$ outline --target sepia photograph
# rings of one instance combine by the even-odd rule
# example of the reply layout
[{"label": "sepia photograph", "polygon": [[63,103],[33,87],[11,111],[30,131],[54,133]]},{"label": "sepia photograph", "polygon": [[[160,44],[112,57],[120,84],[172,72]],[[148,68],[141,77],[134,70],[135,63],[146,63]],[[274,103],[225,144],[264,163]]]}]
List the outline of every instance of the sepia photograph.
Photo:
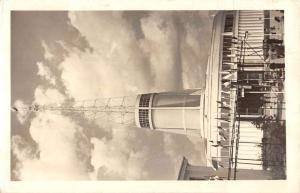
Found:
[{"label": "sepia photograph", "polygon": [[10,53],[11,67],[10,181],[82,181],[171,180],[175,181],[188,180],[281,180],[287,179],[286,160],[285,32],[285,10],[171,10],[159,11],[155,10],[125,11],[27,11],[17,10],[11,11],[11,49]]}]

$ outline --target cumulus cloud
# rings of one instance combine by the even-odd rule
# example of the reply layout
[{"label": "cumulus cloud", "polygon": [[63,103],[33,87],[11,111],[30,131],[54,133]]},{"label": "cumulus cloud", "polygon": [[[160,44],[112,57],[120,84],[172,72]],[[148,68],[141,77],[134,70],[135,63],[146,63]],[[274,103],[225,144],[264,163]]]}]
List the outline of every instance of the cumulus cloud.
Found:
[{"label": "cumulus cloud", "polygon": [[207,163],[206,162],[204,149],[200,147],[204,147],[204,142],[205,141],[200,138],[190,137],[180,143],[177,142],[180,141],[180,140],[178,135],[175,135],[165,134],[163,139],[164,145],[164,152],[171,157],[171,161],[173,166],[173,170],[175,174],[178,174],[182,159],[182,156],[186,156],[189,160],[190,163],[198,163],[198,165]]},{"label": "cumulus cloud", "polygon": [[[32,120],[30,128],[30,133],[33,139],[37,144],[38,147],[36,151],[31,146],[27,144],[18,136],[13,137],[13,152],[20,162],[15,172],[17,172],[20,179],[25,180],[84,180],[89,179],[87,174],[89,170],[86,163],[89,161],[89,151],[85,151],[85,148],[81,148],[84,146],[89,146],[89,142],[80,138],[84,135],[82,132],[82,128],[75,123],[70,119],[61,115],[56,115],[54,114],[41,112]],[[85,155],[80,157],[77,156],[83,154]],[[81,143],[77,143],[79,139]]]},{"label": "cumulus cloud", "polygon": [[182,27],[182,36],[180,39],[180,46],[181,60],[182,70],[183,88],[194,88],[199,87],[203,88],[205,84],[203,80],[205,75],[207,62],[209,53],[208,50],[210,46],[210,40],[212,24],[213,18],[209,17],[209,15],[198,12],[191,13],[186,12],[181,15],[180,20]]},{"label": "cumulus cloud", "polygon": [[[103,97],[128,95],[138,93],[165,90],[172,90],[181,89],[184,87],[200,87],[201,83],[197,80],[203,80],[200,71],[206,72],[198,66],[201,59],[206,65],[206,56],[200,53],[201,47],[198,43],[205,43],[205,41],[199,42],[201,39],[201,31],[199,31],[199,21],[196,26],[191,22],[188,24],[184,24],[188,19],[181,21],[183,25],[179,26],[178,22],[172,13],[166,12],[159,12],[151,13],[140,19],[140,29],[143,34],[142,38],[137,38],[127,20],[122,17],[122,13],[107,12],[103,13],[72,12],[69,15],[71,22],[81,33],[86,38],[93,50],[92,52],[81,52],[76,49],[69,49],[69,55],[60,66],[62,70],[62,79],[65,84],[70,96],[79,99]],[[120,178],[131,179],[139,179],[144,178],[147,173],[142,172],[146,162],[141,157],[145,159],[150,158],[146,150],[142,148],[138,150],[135,154],[131,151],[134,141],[124,136],[119,137],[114,133],[111,139],[93,139],[93,143],[95,148],[92,152],[92,165],[99,171],[93,174],[100,179],[108,179],[113,176],[116,179]],[[169,144],[177,144],[171,140],[163,140],[165,155],[169,156],[171,160],[181,160],[181,154],[188,148],[180,148]],[[189,146],[195,154],[196,151],[191,142]],[[136,155],[144,155],[136,160]],[[200,77],[195,81],[193,76]],[[195,160],[199,161],[199,157],[196,156]],[[175,172],[175,168],[178,164],[173,167]],[[99,124],[103,126],[103,122]],[[144,145],[148,144],[144,141]],[[196,15],[197,18],[201,16]]]},{"label": "cumulus cloud", "polygon": [[150,61],[150,67],[151,71],[154,75],[153,80],[158,90],[169,88],[170,89],[182,89],[181,65],[179,47],[178,47],[180,42],[178,42],[179,35],[175,25],[174,18],[172,17],[172,13],[166,12],[161,13],[155,12],[146,17],[142,18],[141,22],[142,30],[144,34],[145,38],[140,41],[140,45],[143,51]]},{"label": "cumulus cloud", "polygon": [[[42,86],[37,87],[34,94],[34,103],[42,104],[63,103],[68,99],[81,100],[117,96],[132,95],[140,93],[169,90],[174,90],[191,87],[200,87],[201,76],[195,81],[193,76],[199,76],[202,69],[198,63],[207,57],[198,51],[204,48],[198,44],[205,42],[201,36],[200,23],[194,24],[186,19],[179,19],[174,13],[164,12],[151,12],[140,17],[137,26],[133,26],[122,12],[69,12],[70,24],[76,28],[87,41],[92,49],[80,49],[60,41],[58,43],[67,53],[57,66],[60,73],[54,74],[45,63],[37,63],[39,70],[38,75],[54,85],[58,82],[64,83],[64,92]],[[168,179],[175,178],[182,155],[189,155],[192,160],[199,161],[200,154],[198,148],[200,143],[191,141],[176,135],[149,134],[149,132],[132,130],[133,125],[125,126],[104,123],[103,121],[95,121],[98,130],[111,131],[98,138],[85,134],[89,127],[82,127],[73,119],[62,114],[56,115],[46,112],[40,112],[32,121],[30,127],[30,133],[33,139],[38,145],[38,156],[24,156],[24,152],[35,152],[31,150],[25,150],[17,146],[13,146],[16,157],[22,162],[17,168],[22,179],[102,179],[146,179],[150,178],[159,179],[163,176]],[[46,60],[55,61],[54,56],[46,44],[41,42],[45,52],[44,56]],[[168,169],[169,174],[160,174],[160,166]],[[137,37],[135,28],[139,28],[139,36]],[[159,164],[152,157],[157,156]],[[199,18],[198,14],[190,18]],[[82,120],[81,126],[86,120]]]},{"label": "cumulus cloud", "polygon": [[19,135],[16,135],[12,137],[12,149],[16,151],[13,151],[13,152],[19,159],[23,160],[28,159],[32,159],[36,157],[37,157],[37,151],[33,148],[31,148],[31,147],[27,141]]},{"label": "cumulus cloud", "polygon": [[[203,82],[208,53],[201,50],[207,50],[209,43],[209,34],[211,23],[211,19],[200,14],[192,13],[182,13],[162,12],[153,12],[140,18],[140,33],[144,33],[142,37],[136,37],[135,32],[137,27],[133,28],[129,21],[124,18],[122,12],[70,12],[69,17],[72,25],[76,27],[89,43],[93,51],[82,52],[78,49],[74,48],[69,48],[69,55],[60,65],[62,72],[62,79],[65,84],[70,96],[82,99],[94,96],[114,96],[154,91],[171,90],[200,87],[204,85]],[[203,30],[203,25],[208,30]]]},{"label": "cumulus cloud", "polygon": [[[93,170],[92,166],[90,164],[90,150],[92,147],[90,142],[85,132],[87,128],[83,128],[74,121],[70,117],[66,116],[61,113],[58,114],[53,111],[37,111],[30,123],[29,133],[36,146],[31,143],[27,142],[20,136],[12,136],[12,147],[13,153],[17,160],[16,166],[13,171],[14,175],[23,180],[85,180],[89,179],[88,173]],[[41,105],[57,104],[62,103],[66,97],[57,90],[38,86],[34,94],[35,98],[34,103]],[[22,105],[22,101],[16,101],[17,106]]]},{"label": "cumulus cloud", "polygon": [[[175,25],[171,15],[167,14],[155,14],[141,20],[141,30],[144,34],[144,39],[138,39],[136,38],[132,28],[127,21],[122,17],[122,13],[98,13],[77,12],[69,14],[71,22],[82,34],[86,38],[93,50],[92,52],[82,52],[77,49],[69,49],[69,56],[61,63],[60,67],[62,71],[62,79],[70,96],[78,100],[90,98],[130,95],[155,90],[172,90],[182,88],[180,64],[176,57],[178,55],[177,34]],[[136,140],[139,136],[129,137],[127,135],[120,135],[120,130],[113,132],[111,140],[105,138],[99,139],[93,138],[92,142],[95,148],[92,152],[92,164],[96,170],[92,175],[100,179],[146,179],[147,173],[144,169],[147,160],[150,156],[145,142],[140,149],[135,146]],[[136,147],[136,151],[132,151],[132,147]],[[110,129],[114,130],[115,124]],[[98,123],[103,127],[104,123]],[[93,29],[89,28],[92,24]]]},{"label": "cumulus cloud", "polygon": [[48,46],[45,41],[42,41],[41,44],[44,50],[44,57],[46,60],[50,60],[54,58],[54,56],[51,51],[49,47]]},{"label": "cumulus cloud", "polygon": [[[34,98],[35,96],[34,104],[42,105],[55,104],[62,104],[66,98],[63,94],[60,93],[57,89],[47,88],[44,87],[40,85],[35,89]],[[17,110],[16,114],[18,121],[22,124],[28,119],[30,114],[30,110],[29,109],[32,104],[25,104],[24,101],[21,100],[17,100],[14,102],[14,106]]]},{"label": "cumulus cloud", "polygon": [[65,84],[68,91],[71,96],[77,99],[84,99],[94,97],[99,97],[122,96],[148,90],[152,88],[152,75],[149,71],[149,66],[145,57],[140,49],[136,39],[132,30],[129,26],[126,20],[121,17],[121,15],[109,12],[73,12],[69,14],[71,22],[82,34],[86,38],[93,50],[92,52],[82,52],[77,49],[69,50],[70,55],[61,63],[62,75],[62,79]]},{"label": "cumulus cloud", "polygon": [[21,136],[17,135],[13,136],[12,137],[11,142],[11,146],[13,155],[17,157],[18,161],[17,163],[16,161],[16,165],[12,172],[14,176],[16,176],[20,178],[21,174],[22,164],[25,160],[30,160],[34,159],[37,155],[37,151],[27,142]]},{"label": "cumulus cloud", "polygon": [[47,88],[46,88],[42,86],[38,86],[35,91],[34,95],[35,97],[35,101],[33,102],[42,105],[53,104],[57,103],[58,104],[63,102],[66,98],[63,94],[60,93],[57,89]]},{"label": "cumulus cloud", "polygon": [[128,180],[147,179],[148,175],[148,172],[144,170],[145,165],[150,154],[149,147],[147,147],[146,143],[138,145],[139,143],[137,139],[140,136],[132,130],[124,126],[116,126],[112,128],[113,132],[113,137],[110,139],[105,138],[101,139],[96,138],[92,138],[91,141],[94,147],[91,154],[92,154],[91,164],[97,169],[94,173],[90,173],[97,179],[103,180],[112,179],[124,179]]},{"label": "cumulus cloud", "polygon": [[28,112],[27,114],[26,108],[28,108],[28,105],[26,104],[21,100],[17,100],[14,102],[14,106],[18,111],[16,113],[17,118],[20,123],[22,124],[26,121],[28,117]]},{"label": "cumulus cloud", "polygon": [[54,75],[52,73],[49,67],[45,65],[45,64],[41,62],[37,62],[38,71],[38,75],[42,78],[48,81],[50,81],[48,82],[52,85],[55,85],[56,84],[56,80]]}]

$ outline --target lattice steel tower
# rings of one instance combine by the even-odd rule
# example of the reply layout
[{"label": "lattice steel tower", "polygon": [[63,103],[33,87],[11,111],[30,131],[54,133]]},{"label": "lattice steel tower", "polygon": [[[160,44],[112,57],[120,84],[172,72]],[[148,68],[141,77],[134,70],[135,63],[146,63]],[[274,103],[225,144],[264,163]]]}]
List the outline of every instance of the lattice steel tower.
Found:
[{"label": "lattice steel tower", "polygon": [[28,114],[40,112],[49,112],[49,111],[53,113],[69,115],[74,117],[81,116],[87,119],[92,120],[99,119],[103,121],[109,121],[118,123],[123,124],[128,124],[133,123],[134,119],[134,112],[136,96],[128,96],[124,97],[104,98],[86,100],[82,100],[76,101],[72,100],[61,103],[41,104],[35,104],[19,106],[16,106],[12,108],[13,111],[18,113]]},{"label": "lattice steel tower", "polygon": [[135,123],[137,127],[161,131],[187,135],[192,135],[203,136],[203,118],[204,94],[201,89],[194,89],[179,91],[141,94],[136,96],[131,96],[111,98],[97,99],[77,101],[70,101],[62,103],[40,105],[36,104],[19,107],[13,107],[13,111],[19,112],[21,111],[30,113],[44,111],[50,111],[54,113],[60,113],[74,116],[79,115],[92,120],[99,119],[122,124],[131,124]]}]

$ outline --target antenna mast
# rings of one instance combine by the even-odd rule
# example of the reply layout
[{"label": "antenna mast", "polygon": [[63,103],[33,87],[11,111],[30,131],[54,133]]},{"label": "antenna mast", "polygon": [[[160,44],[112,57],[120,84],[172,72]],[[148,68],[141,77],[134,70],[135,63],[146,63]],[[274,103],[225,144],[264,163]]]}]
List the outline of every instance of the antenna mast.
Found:
[{"label": "antenna mast", "polygon": [[27,114],[33,113],[50,111],[51,112],[61,114],[65,114],[73,116],[78,116],[82,115],[89,120],[98,119],[116,122],[122,124],[127,124],[132,123],[134,119],[134,115],[135,105],[136,96],[126,96],[124,97],[100,98],[99,99],[83,100],[78,101],[72,100],[61,103],[44,104],[44,105],[40,104],[36,104],[20,106],[12,107],[12,111],[19,113],[29,113]]}]

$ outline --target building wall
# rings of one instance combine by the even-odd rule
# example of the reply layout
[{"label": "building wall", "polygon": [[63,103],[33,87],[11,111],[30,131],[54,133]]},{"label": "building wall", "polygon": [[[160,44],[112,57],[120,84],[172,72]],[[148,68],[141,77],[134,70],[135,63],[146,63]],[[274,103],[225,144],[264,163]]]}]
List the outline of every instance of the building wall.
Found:
[{"label": "building wall", "polygon": [[152,106],[153,107],[196,107],[200,106],[200,95],[190,95],[178,93],[179,94],[173,93],[156,93],[153,99]]},{"label": "building wall", "polygon": [[199,121],[200,113],[200,109],[188,109],[180,108],[178,109],[153,109],[152,112],[152,122],[155,128],[159,130],[160,129],[173,129],[171,128],[178,129],[176,128],[200,129],[200,119]]}]

